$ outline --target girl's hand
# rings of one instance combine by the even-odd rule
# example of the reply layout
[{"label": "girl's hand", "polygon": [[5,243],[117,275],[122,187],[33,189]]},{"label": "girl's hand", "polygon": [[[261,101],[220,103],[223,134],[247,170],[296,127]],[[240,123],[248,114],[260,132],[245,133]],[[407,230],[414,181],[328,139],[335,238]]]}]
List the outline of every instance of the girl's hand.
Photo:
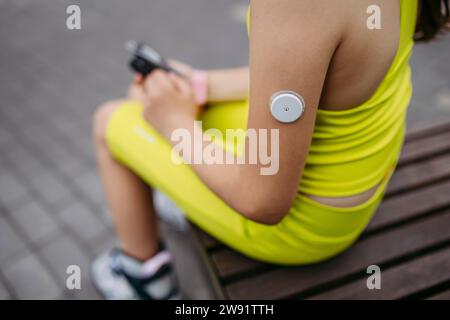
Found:
[{"label": "girl's hand", "polygon": [[133,79],[133,81],[129,87],[128,90],[128,99],[140,101],[140,102],[145,103],[146,95],[143,86],[144,81],[144,77],[140,74],[136,74]]},{"label": "girl's hand", "polygon": [[191,66],[187,64],[176,60],[170,59],[169,58],[168,63],[169,65],[177,71],[184,75],[187,79],[192,79],[192,75],[194,71],[194,68]]},{"label": "girl's hand", "polygon": [[156,70],[146,77],[143,84],[143,88],[145,92],[144,111],[143,115],[146,121],[154,127],[164,136],[170,140],[171,133],[182,125],[188,124],[188,122],[193,123],[197,116],[201,107],[197,105],[191,85],[188,81],[172,73],[168,73],[161,70]]},{"label": "girl's hand", "polygon": [[201,105],[205,105],[208,101],[209,95],[209,73],[204,70],[198,70],[187,64],[174,60],[169,60],[169,65],[183,75],[190,83],[194,91],[194,93],[197,103]]}]

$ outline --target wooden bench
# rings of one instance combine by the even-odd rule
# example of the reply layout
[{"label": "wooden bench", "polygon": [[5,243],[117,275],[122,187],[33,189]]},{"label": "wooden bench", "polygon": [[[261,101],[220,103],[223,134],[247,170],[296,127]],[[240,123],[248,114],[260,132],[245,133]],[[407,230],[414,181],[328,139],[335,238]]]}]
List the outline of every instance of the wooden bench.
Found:
[{"label": "wooden bench", "polygon": [[[310,266],[292,267],[283,267],[262,263],[248,258],[234,251],[192,225],[191,231],[199,254],[208,271],[209,281],[217,298],[222,299],[388,299],[415,298],[450,299],[450,122],[425,126],[408,132],[398,168],[389,185],[385,198],[375,216],[361,237],[353,247],[339,256],[328,261]],[[368,290],[366,284],[367,276],[366,267],[376,264],[382,269],[381,290]]]}]

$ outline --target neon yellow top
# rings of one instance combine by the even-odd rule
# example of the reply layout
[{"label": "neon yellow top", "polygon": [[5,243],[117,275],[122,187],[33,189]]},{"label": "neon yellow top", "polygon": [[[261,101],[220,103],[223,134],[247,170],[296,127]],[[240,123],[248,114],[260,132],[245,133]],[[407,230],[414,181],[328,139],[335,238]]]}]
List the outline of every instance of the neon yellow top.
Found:
[{"label": "neon yellow top", "polygon": [[412,52],[417,10],[417,0],[400,0],[400,38],[397,53],[383,81],[370,99],[358,107],[342,111],[333,111],[318,109],[316,122],[313,137],[299,189],[300,192],[313,195],[333,197],[354,195],[370,189],[380,182],[390,169],[396,164],[403,141],[405,125],[405,118],[412,92],[409,61]]}]

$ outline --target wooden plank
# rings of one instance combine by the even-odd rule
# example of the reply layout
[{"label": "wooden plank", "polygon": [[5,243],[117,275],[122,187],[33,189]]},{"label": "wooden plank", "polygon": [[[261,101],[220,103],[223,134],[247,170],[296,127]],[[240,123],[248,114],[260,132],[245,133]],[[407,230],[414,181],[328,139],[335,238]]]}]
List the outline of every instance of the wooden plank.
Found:
[{"label": "wooden plank", "polygon": [[249,258],[229,248],[226,248],[210,255],[213,263],[214,263],[215,267],[220,278],[226,278],[234,276],[260,268],[262,268],[269,265],[259,261]]},{"label": "wooden plank", "polygon": [[450,150],[450,131],[448,131],[443,133],[424,138],[424,139],[413,140],[405,144],[402,151],[399,161],[399,166],[402,166],[408,163],[416,161],[419,159],[427,158]]},{"label": "wooden plank", "polygon": [[385,195],[390,196],[395,193],[403,192],[409,189],[415,189],[439,180],[450,178],[450,153],[439,157],[429,159],[425,161],[414,163],[414,165],[399,167],[392,177]]},{"label": "wooden plank", "polygon": [[448,290],[447,290],[438,294],[432,296],[427,299],[432,300],[450,300],[450,289]]},{"label": "wooden plank", "polygon": [[366,282],[368,278],[365,277],[346,285],[314,297],[314,299],[337,299],[341,300],[354,299],[364,299],[389,300],[402,298],[441,283],[450,279],[450,246],[431,254],[425,255],[408,262],[381,272],[381,290],[368,290]]},{"label": "wooden plank", "polygon": [[435,120],[427,120],[427,122],[421,124],[417,124],[412,128],[407,128],[407,132],[405,141],[408,142],[415,140],[420,139],[441,133],[450,131],[450,121],[446,120],[437,119]]},{"label": "wooden plank", "polygon": [[196,235],[200,244],[201,244],[204,249],[209,250],[222,246],[221,242],[211,236],[196,226],[192,225],[193,229],[193,231]]},{"label": "wooden plank", "polygon": [[450,206],[450,180],[439,183],[437,183],[426,188],[413,191],[405,194],[401,194],[395,197],[386,199],[382,202],[379,209],[372,220],[369,224],[367,231],[373,231],[386,226],[413,218],[422,214],[445,207]]},{"label": "wooden plank", "polygon": [[[409,193],[384,200],[375,216],[366,230],[372,232],[380,228],[421,215],[437,208],[441,208],[446,206],[450,206],[450,180],[445,182],[436,184],[424,189],[420,189]],[[220,277],[228,277],[235,276],[242,272],[247,272],[253,269],[265,267],[265,264],[248,258],[235,252],[227,248],[225,248],[212,255],[212,259],[218,272]]]},{"label": "wooden plank", "polygon": [[[360,272],[370,265],[375,264],[381,264],[403,255],[407,255],[434,244],[450,240],[450,209],[443,214],[410,224],[399,229],[395,229],[359,241],[349,250],[331,260],[311,266],[286,268],[279,267],[273,270],[244,279],[226,286],[226,292],[229,298],[234,299],[280,299],[299,294],[316,287],[345,276]],[[222,269],[218,272],[223,276],[229,276],[234,271]]]}]

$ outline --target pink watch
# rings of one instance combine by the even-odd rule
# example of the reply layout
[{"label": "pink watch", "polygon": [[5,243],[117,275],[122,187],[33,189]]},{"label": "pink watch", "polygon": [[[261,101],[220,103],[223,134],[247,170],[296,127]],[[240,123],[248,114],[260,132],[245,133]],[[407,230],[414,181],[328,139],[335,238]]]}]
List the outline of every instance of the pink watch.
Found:
[{"label": "pink watch", "polygon": [[207,103],[208,97],[208,72],[204,70],[194,70],[191,77],[191,81],[196,100],[199,105],[204,105]]}]

